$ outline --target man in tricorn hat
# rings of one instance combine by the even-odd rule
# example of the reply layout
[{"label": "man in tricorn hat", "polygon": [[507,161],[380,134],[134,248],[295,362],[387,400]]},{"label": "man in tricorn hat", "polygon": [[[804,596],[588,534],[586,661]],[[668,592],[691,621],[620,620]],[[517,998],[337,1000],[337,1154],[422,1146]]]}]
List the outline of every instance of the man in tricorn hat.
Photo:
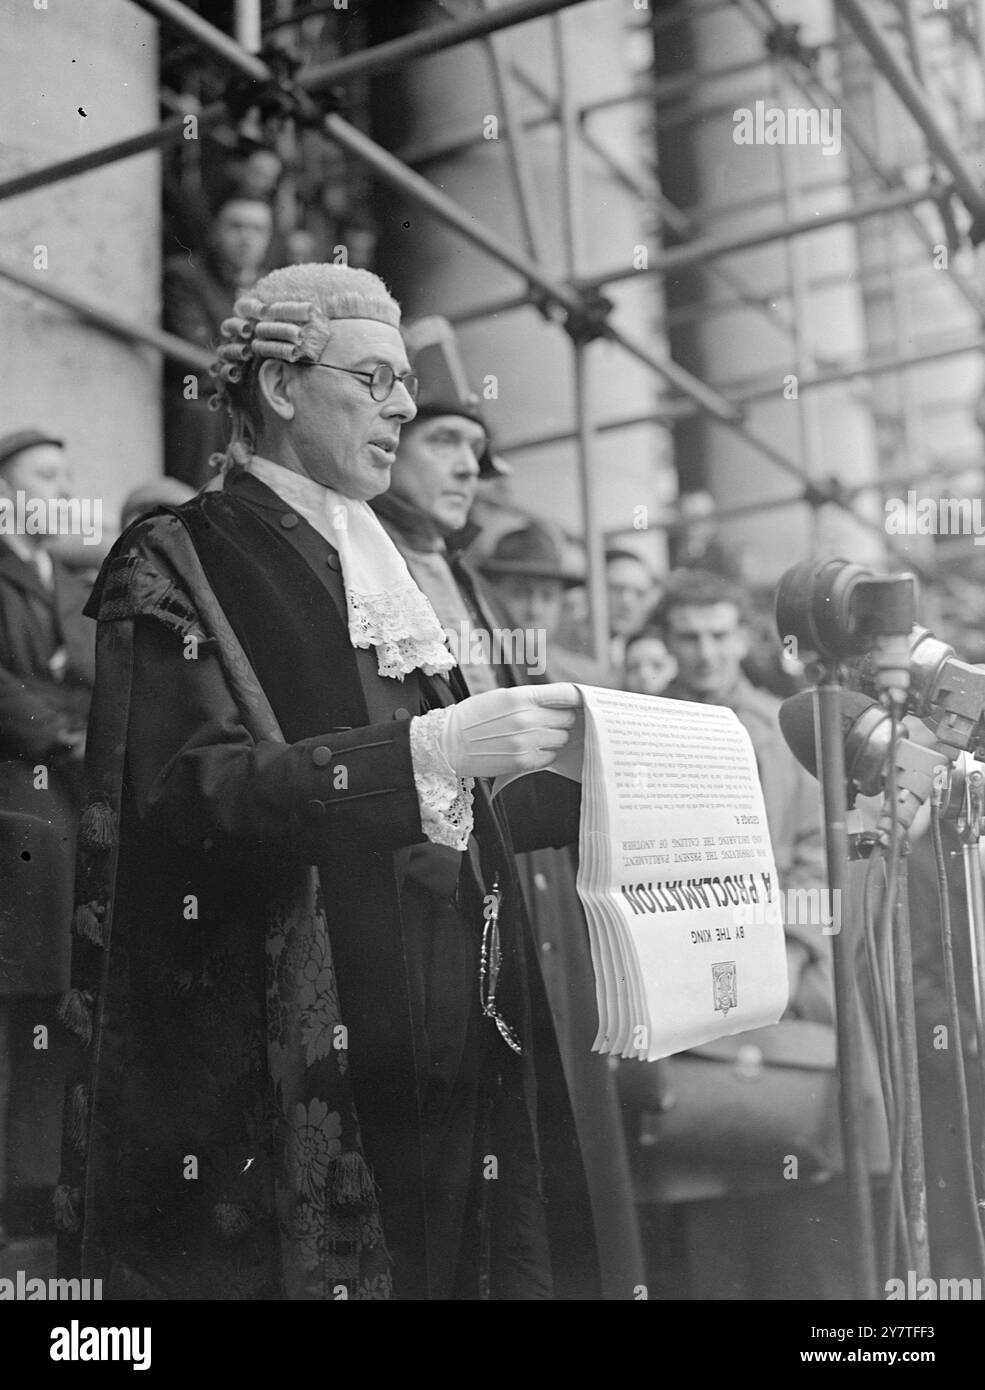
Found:
[{"label": "man in tricorn hat", "polygon": [[[558,602],[507,610],[462,557],[462,550],[478,535],[468,516],[482,479],[501,475],[475,393],[470,390],[451,325],[435,316],[407,326],[403,334],[421,385],[416,419],[404,427],[389,489],[372,504],[442,622],[471,692],[563,679],[598,684],[592,662],[557,650],[552,641],[560,614],[560,596],[565,584],[581,582],[576,572],[563,564],[560,543],[547,527],[534,527],[536,555],[530,556],[526,530],[517,547],[506,536],[495,551],[509,565],[515,549],[521,560],[514,573]],[[598,1247],[603,1298],[629,1298],[644,1279],[625,1139],[614,1080],[607,1058],[591,1051],[597,1021],[595,987],[586,925],[575,885],[575,868],[569,849],[542,848],[518,856],[521,880],[558,1039],[584,1162]],[[414,847],[409,874],[434,885],[456,868],[440,845]],[[594,1297],[594,1269],[583,1269],[573,1291],[582,1298]],[[555,1167],[570,1167],[559,1153]]]},{"label": "man in tricorn hat", "polygon": [[[285,1299],[547,1299],[566,1295],[565,1257],[592,1263],[591,1224],[572,1177],[554,1202],[557,1170],[540,1156],[562,1152],[568,1174],[581,1172],[558,1052],[523,907],[513,849],[570,842],[577,832],[578,786],[562,776],[523,776],[494,800],[489,778],[547,768],[565,747],[578,758],[580,695],[567,684],[468,693],[435,614],[367,502],[388,487],[403,427],[415,419],[417,387],[399,331],[400,308],[376,275],[336,265],[292,265],[263,276],[224,324],[217,370],[232,426],[222,487],[135,523],[108,557],[88,612],[99,620],[97,671],[74,920],[73,982],[61,1015],[85,1049],[69,1090],[60,1210],[62,1269],[102,1278],[107,1297]],[[453,871],[437,885],[412,872],[411,851],[428,843],[454,852]]]}]

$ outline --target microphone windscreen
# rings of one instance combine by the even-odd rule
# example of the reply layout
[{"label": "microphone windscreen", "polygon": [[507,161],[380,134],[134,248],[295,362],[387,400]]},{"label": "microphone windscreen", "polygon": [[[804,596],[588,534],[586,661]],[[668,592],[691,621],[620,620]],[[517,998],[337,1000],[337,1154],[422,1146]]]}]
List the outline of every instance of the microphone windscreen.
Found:
[{"label": "microphone windscreen", "polygon": [[[779,721],[782,734],[790,750],[800,763],[812,776],[817,777],[817,754],[815,730],[815,690],[812,688],[798,693],[784,700],[779,710]],[[859,716],[873,705],[872,697],[860,692],[843,690],[840,697],[843,735],[847,733]]]}]

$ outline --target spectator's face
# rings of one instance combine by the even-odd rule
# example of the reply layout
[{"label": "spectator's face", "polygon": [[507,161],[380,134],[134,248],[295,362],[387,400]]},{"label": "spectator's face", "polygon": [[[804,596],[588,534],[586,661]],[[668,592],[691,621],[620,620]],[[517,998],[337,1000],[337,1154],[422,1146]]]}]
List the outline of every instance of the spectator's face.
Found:
[{"label": "spectator's face", "polygon": [[645,566],[641,562],[626,558],[619,558],[609,562],[606,569],[610,626],[613,635],[624,636],[636,630],[642,625],[653,597],[653,585]]},{"label": "spectator's face", "polygon": [[268,249],[272,232],[272,220],[270,208],[262,202],[243,199],[229,202],[223,206],[214,222],[211,233],[212,243],[219,256],[237,274],[258,276]]},{"label": "spectator's face", "polygon": [[[368,500],[387,490],[400,439],[400,427],[414,418],[417,409],[403,385],[397,382],[387,399],[379,403],[371,397],[369,382],[346,372],[316,367],[291,368],[289,391],[293,412],[285,426],[286,442],[295,455],[300,472],[354,500]],[[398,376],[410,371],[403,342],[398,329],[373,320],[351,319],[334,322],[331,338],[321,356],[321,362],[369,373],[380,363],[387,363]]]},{"label": "spectator's face", "polygon": [[525,629],[544,630],[549,638],[556,633],[562,616],[564,587],[560,580],[533,576],[509,575],[499,577],[496,581],[496,588],[514,624]]},{"label": "spectator's face", "polygon": [[565,591],[562,602],[562,620],[575,628],[586,626],[589,620],[589,609],[587,591],[584,585],[572,586]]},{"label": "spectator's face", "polygon": [[697,697],[710,702],[726,697],[739,678],[741,662],[748,650],[748,632],[741,622],[738,607],[728,601],[704,606],[679,605],[670,610],[667,620],[666,644],[678,667],[677,678],[683,686]]},{"label": "spectator's face", "polygon": [[428,418],[414,425],[402,439],[397,462],[392,474],[390,490],[394,496],[412,505],[428,516],[442,534],[450,534],[465,525],[476,494],[479,474],[479,458],[486,447],[486,433],[481,425],[465,417],[453,415],[444,415]]},{"label": "spectator's face", "polygon": [[675,674],[675,663],[663,641],[653,635],[637,639],[626,650],[623,684],[628,692],[650,695],[659,695],[666,687]]},{"label": "spectator's face", "polygon": [[38,499],[46,503],[68,496],[69,472],[64,450],[53,444],[43,444],[22,450],[0,468],[0,494],[13,497],[20,491],[29,499]]},{"label": "spectator's face", "polygon": [[286,240],[287,250],[287,263],[294,264],[307,264],[316,260],[316,240],[313,234],[304,229],[296,228],[287,234]]},{"label": "spectator's face", "polygon": [[255,150],[249,154],[243,162],[236,181],[243,190],[261,198],[270,198],[275,191],[283,169],[282,161],[275,152],[268,150]]}]

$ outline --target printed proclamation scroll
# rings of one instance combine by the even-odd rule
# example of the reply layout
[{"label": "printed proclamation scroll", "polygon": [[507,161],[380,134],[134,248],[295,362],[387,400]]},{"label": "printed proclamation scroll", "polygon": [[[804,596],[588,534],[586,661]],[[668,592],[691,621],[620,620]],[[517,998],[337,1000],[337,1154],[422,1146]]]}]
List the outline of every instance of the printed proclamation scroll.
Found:
[{"label": "printed proclamation scroll", "polygon": [[578,888],[588,919],[597,990],[599,1028],[594,1050],[652,1061],[716,1038],[778,1021],[786,1005],[788,989],[780,897],[761,788],[751,741],[735,714],[728,708],[580,686],[585,706],[585,738]]}]

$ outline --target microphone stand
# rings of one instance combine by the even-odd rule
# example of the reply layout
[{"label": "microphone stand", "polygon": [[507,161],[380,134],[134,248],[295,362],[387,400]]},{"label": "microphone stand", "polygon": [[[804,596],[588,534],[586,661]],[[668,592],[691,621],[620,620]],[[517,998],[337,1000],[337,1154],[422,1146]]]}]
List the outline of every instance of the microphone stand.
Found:
[{"label": "microphone stand", "polygon": [[[840,1092],[839,1098],[844,1160],[852,1223],[852,1258],[857,1298],[868,1301],[876,1299],[875,1242],[867,1158],[864,1145],[864,1100],[861,1011],[855,972],[855,933],[847,930],[833,936],[833,964]],[[824,665],[817,688],[815,726],[818,732],[818,756],[824,815],[828,881],[832,907],[847,900],[848,882],[847,798],[841,705],[842,688],[837,665]]]},{"label": "microphone stand", "polygon": [[979,1165],[979,1182],[985,1174],[985,894],[979,850],[979,840],[985,828],[985,775],[973,769],[966,774],[962,807],[956,828],[961,843],[968,910],[977,1042],[977,1062],[982,1105]]},{"label": "microphone stand", "polygon": [[901,830],[899,866],[896,882],[887,882],[886,893],[896,893],[893,917],[893,946],[897,1017],[903,1078],[903,1134],[902,1157],[904,1203],[910,1254],[917,1280],[930,1276],[930,1270],[925,1167],[918,1065],[909,911],[907,859],[909,848],[906,832]]}]

